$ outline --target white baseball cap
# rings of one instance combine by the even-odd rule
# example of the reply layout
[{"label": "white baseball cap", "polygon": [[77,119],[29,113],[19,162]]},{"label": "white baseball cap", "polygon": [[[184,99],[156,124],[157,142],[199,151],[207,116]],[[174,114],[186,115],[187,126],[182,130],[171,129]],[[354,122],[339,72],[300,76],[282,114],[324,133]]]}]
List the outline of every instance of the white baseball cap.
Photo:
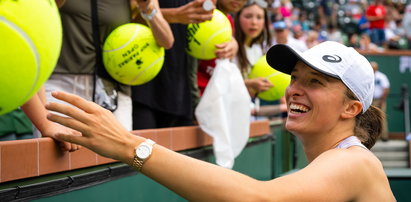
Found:
[{"label": "white baseball cap", "polygon": [[374,90],[374,75],[373,70],[368,60],[354,49],[337,42],[327,41],[319,44],[303,52],[301,52],[287,45],[282,44],[278,44],[270,48],[266,58],[269,65],[275,69],[286,74],[290,74],[298,61],[300,60],[315,70],[327,75],[341,80],[356,96],[362,104],[363,108],[362,109],[363,113],[368,109],[372,102]]}]

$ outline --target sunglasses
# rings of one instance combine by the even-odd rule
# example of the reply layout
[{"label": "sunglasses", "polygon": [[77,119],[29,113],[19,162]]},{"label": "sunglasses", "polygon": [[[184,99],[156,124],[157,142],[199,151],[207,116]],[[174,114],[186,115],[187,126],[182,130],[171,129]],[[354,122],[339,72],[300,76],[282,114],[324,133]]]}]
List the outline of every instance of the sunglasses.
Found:
[{"label": "sunglasses", "polygon": [[267,8],[268,7],[268,3],[264,0],[248,0],[247,5],[256,4],[259,6],[263,8]]}]

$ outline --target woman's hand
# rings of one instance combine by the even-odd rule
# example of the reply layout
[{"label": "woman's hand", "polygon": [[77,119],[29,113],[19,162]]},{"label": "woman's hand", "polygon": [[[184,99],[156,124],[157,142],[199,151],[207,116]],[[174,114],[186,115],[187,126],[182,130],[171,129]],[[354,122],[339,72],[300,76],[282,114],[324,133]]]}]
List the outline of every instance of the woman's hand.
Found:
[{"label": "woman's hand", "polygon": [[150,9],[150,6],[153,7],[152,2],[151,0],[130,0],[130,5],[131,3],[132,8],[135,7],[137,7],[142,12],[146,13],[146,11]]},{"label": "woman's hand", "polygon": [[211,20],[213,16],[213,12],[214,8],[210,10],[206,10],[203,8],[203,4],[205,0],[195,0],[177,8],[167,8],[161,9],[166,20],[170,23],[178,23],[183,24],[200,23],[209,20]]},{"label": "woman's hand", "polygon": [[216,45],[217,50],[215,52],[217,58],[227,58],[231,59],[234,58],[237,53],[238,49],[238,44],[235,38],[233,36],[232,39],[228,42]]},{"label": "woman's hand", "polygon": [[133,155],[133,148],[139,144],[139,141],[135,141],[137,137],[130,134],[116,119],[112,113],[93,102],[88,101],[76,95],[62,92],[53,92],[52,95],[56,98],[74,106],[64,104],[54,103],[49,103],[45,105],[48,110],[58,112],[67,116],[65,117],[52,113],[47,114],[47,118],[52,121],[81,132],[81,136],[63,132],[56,135],[57,140],[65,141],[85,146],[86,147],[101,155],[128,163],[129,163]]},{"label": "woman's hand", "polygon": [[266,78],[261,77],[257,78],[251,79],[246,79],[245,82],[245,84],[249,90],[249,91],[252,95],[253,96],[257,93],[265,91],[273,87],[273,84]]}]

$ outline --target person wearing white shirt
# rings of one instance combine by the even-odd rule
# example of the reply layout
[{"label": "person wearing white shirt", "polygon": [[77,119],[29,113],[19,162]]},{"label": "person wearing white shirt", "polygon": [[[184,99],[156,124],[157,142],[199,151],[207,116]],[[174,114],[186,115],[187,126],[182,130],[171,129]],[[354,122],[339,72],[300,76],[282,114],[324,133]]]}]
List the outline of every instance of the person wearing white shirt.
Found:
[{"label": "person wearing white shirt", "polygon": [[294,48],[299,51],[303,52],[308,49],[305,43],[302,41],[296,39],[292,36],[290,34],[290,30],[286,23],[283,21],[278,21],[273,23],[274,31],[275,31],[274,42],[273,44],[285,44],[290,46]]},{"label": "person wearing white shirt", "polygon": [[[386,100],[387,98],[389,93],[390,83],[387,76],[383,73],[379,71],[379,67],[377,62],[374,61],[370,62],[370,63],[374,71],[375,79],[375,84],[373,100],[373,105],[379,108],[383,111],[386,112]],[[389,137],[388,132],[388,128],[387,119],[385,118],[383,127],[383,131],[381,135],[381,139],[384,141],[388,140]]]}]

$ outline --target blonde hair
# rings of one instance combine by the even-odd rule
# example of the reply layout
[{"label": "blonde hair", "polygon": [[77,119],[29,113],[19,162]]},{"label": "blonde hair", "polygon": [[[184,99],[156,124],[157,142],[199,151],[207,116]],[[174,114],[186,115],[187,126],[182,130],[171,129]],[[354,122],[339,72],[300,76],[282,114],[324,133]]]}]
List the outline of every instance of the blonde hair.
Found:
[{"label": "blonde hair", "polygon": [[[356,116],[356,124],[354,128],[354,135],[360,139],[361,143],[365,145],[369,149],[371,149],[377,141],[383,130],[383,121],[385,117],[385,113],[382,110],[372,105],[363,113],[361,113]],[[352,100],[359,100],[352,91],[347,88],[346,96]]]}]

